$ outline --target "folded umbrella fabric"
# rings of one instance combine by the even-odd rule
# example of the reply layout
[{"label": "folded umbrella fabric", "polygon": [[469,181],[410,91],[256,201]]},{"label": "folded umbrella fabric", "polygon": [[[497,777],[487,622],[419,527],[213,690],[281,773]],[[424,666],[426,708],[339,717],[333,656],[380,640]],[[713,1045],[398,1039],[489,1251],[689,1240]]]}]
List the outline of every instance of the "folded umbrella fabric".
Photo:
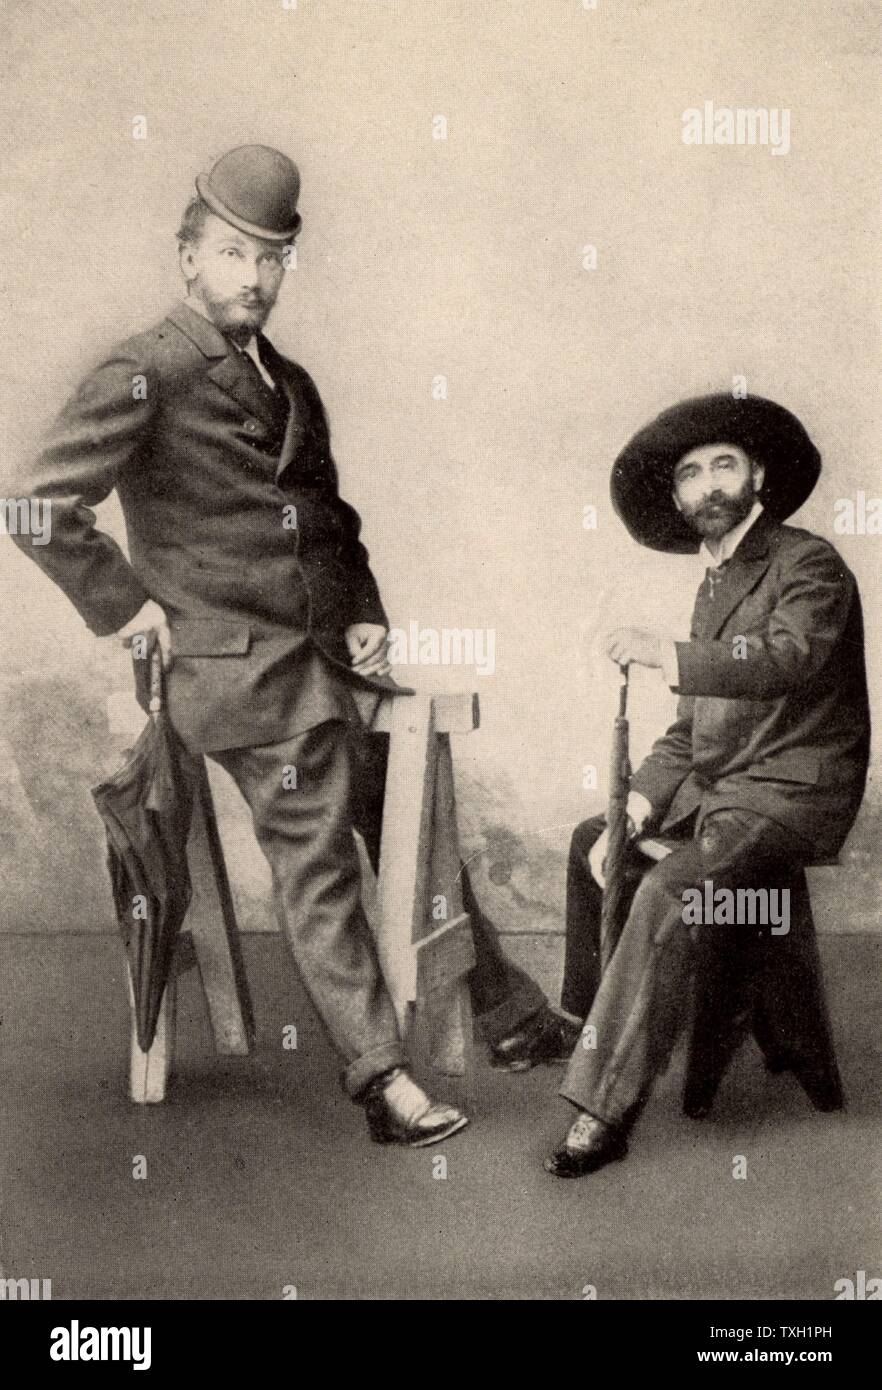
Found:
[{"label": "folded umbrella fabric", "polygon": [[170,976],[179,929],[190,904],[192,889],[187,860],[187,845],[193,805],[193,782],[186,756],[163,707],[161,664],[157,648],[151,656],[151,696],[149,720],[122,767],[91,790],[93,799],[105,825],[112,895],[132,974],[139,1046],[146,1052],[154,1041],[162,998]]}]

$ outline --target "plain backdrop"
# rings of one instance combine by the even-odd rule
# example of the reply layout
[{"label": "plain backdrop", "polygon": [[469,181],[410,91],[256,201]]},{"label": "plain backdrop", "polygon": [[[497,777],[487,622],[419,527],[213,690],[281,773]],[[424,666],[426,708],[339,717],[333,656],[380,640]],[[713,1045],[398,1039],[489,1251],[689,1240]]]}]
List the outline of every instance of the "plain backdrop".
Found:
[{"label": "plain backdrop", "polygon": [[[36,446],[41,429],[100,350],[160,316],[179,294],[174,231],[196,174],[231,146],[262,141],[288,152],[301,167],[304,235],[268,333],[314,375],[328,408],[344,494],[356,507],[393,624],[494,630],[496,670],[407,668],[402,678],[427,687],[477,689],[483,728],[455,745],[463,833],[481,897],[500,926],[519,931],[560,929],[566,850],[573,825],[603,806],[616,672],[597,652],[600,634],[623,621],[682,637],[699,577],[694,561],[653,555],[630,542],[608,503],[609,468],[620,446],[655,412],[685,395],[730,388],[735,375],[798,413],[824,454],[823,478],[795,522],[835,540],[863,589],[874,708],[881,694],[879,536],[833,536],[835,500],[880,494],[878,149],[880,5],[828,0],[597,0],[373,0],[125,0],[5,0],[2,22],[4,133],[2,459],[6,479]],[[110,641],[93,639],[61,594],[6,541],[0,544],[2,930],[112,930],[100,828],[87,789],[118,757],[107,714],[127,704],[129,661]],[[841,868],[815,874],[818,919],[825,930],[878,929],[879,763]],[[792,150],[683,145],[682,112],[705,103],[790,110]],[[218,779],[223,828],[244,925],[267,927],[266,873],[238,797]],[[632,748],[636,760],[672,716],[674,700],[654,672],[634,680]],[[101,508],[102,523],[121,535],[115,503]],[[583,526],[585,506],[597,507],[597,529]]]}]

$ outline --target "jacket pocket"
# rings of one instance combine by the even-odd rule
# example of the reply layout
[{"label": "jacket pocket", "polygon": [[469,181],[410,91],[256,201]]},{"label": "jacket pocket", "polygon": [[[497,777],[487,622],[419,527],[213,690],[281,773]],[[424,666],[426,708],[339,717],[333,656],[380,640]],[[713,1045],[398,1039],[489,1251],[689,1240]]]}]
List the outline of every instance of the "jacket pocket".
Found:
[{"label": "jacket pocket", "polygon": [[221,620],[203,619],[186,619],[174,623],[172,627],[172,656],[198,656],[215,657],[247,654],[250,647],[251,633],[248,625]]},{"label": "jacket pocket", "polygon": [[763,780],[815,784],[820,777],[821,759],[820,750],[807,748],[798,750],[791,750],[751,766],[748,771],[749,776]]}]

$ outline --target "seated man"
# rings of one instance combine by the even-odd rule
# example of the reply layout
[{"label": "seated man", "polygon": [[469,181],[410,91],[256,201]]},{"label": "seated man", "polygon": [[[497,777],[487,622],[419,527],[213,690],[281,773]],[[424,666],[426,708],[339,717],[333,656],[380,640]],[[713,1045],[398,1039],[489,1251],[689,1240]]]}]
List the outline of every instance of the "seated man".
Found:
[{"label": "seated man", "polygon": [[[689,996],[687,985],[698,943],[714,952],[755,952],[756,928],[705,923],[696,932],[691,908],[704,889],[772,889],[809,864],[835,859],[859,809],[866,780],[870,729],[860,600],[854,578],[832,545],[806,531],[780,524],[808,497],[820,473],[820,457],[800,423],[779,405],[757,398],[741,401],[722,395],[691,400],[669,410],[635,436],[614,465],[612,500],[631,535],[641,543],[669,553],[700,550],[708,571],[697,595],[689,641],[673,643],[646,632],[621,628],[608,635],[606,649],[612,661],[661,669],[669,685],[680,693],[678,717],[632,778],[628,809],[633,837],[648,828],[681,841],[668,856],[653,864],[633,853],[626,867],[634,897],[610,961],[600,979],[599,925],[606,836],[602,817],[585,823],[573,835],[568,882],[566,966],[561,1005],[573,1019],[587,1019],[584,1042],[574,1050],[560,1093],[580,1111],[546,1169],[559,1177],[579,1177],[627,1154],[627,1137],[671,1051]],[[822,1109],[839,1103],[836,1096],[820,1097]]]}]

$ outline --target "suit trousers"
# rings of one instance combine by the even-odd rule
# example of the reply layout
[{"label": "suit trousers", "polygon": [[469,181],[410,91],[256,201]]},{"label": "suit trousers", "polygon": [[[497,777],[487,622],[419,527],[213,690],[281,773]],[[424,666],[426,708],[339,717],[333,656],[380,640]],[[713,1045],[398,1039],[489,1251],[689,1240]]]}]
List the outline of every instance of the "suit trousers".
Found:
[{"label": "suit trousers", "polygon": [[566,967],[561,1005],[586,1020],[586,1027],[569,1063],[560,1095],[610,1125],[630,1127],[646,1103],[655,1077],[663,1070],[691,1008],[693,975],[704,959],[717,974],[721,958],[743,978],[756,972],[765,950],[781,949],[784,937],[771,936],[770,926],[714,924],[687,925],[684,921],[684,892],[712,883],[713,889],[774,888],[786,883],[810,856],[810,850],[783,827],[761,815],[741,808],[718,811],[704,818],[699,831],[659,863],[652,863],[632,847],[626,872],[631,901],[621,934],[602,978],[599,974],[601,893],[591,876],[588,855],[604,826],[601,816],[583,823],[573,835],[568,876]]},{"label": "suit trousers", "polygon": [[211,752],[209,756],[231,775],[251,810],[256,836],[271,868],[275,911],[305,987],[345,1065],[342,1082],[353,1098],[376,1076],[405,1062],[393,1004],[383,981],[373,938],[362,907],[360,866],[352,826],[352,755],[350,730],[344,720],[331,720],[276,744]]}]

